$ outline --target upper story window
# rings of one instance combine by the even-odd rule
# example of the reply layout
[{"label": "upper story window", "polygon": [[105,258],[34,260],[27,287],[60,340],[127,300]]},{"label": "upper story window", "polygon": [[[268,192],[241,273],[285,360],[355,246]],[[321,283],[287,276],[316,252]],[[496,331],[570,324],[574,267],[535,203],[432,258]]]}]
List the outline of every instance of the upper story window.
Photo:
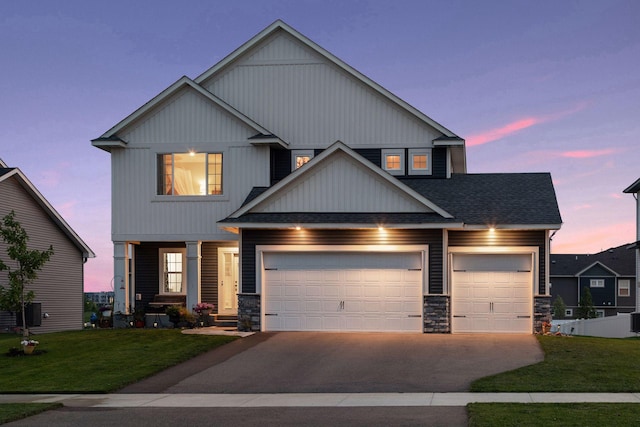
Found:
[{"label": "upper story window", "polygon": [[314,156],[314,150],[292,150],[292,171],[299,168],[311,160]]},{"label": "upper story window", "polygon": [[158,155],[158,195],[222,195],[223,164],[222,153],[192,153],[174,153]]},{"label": "upper story window", "polygon": [[431,175],[431,149],[408,149],[409,163],[409,175]]},{"label": "upper story window", "polygon": [[590,287],[593,288],[603,288],[605,287],[605,283],[604,279],[590,279]]},{"label": "upper story window", "polygon": [[405,175],[405,166],[404,149],[382,149],[382,165],[383,169],[393,175]]},{"label": "upper story window", "polygon": [[618,280],[618,296],[622,297],[626,297],[630,296],[630,280],[626,279],[622,280]]}]

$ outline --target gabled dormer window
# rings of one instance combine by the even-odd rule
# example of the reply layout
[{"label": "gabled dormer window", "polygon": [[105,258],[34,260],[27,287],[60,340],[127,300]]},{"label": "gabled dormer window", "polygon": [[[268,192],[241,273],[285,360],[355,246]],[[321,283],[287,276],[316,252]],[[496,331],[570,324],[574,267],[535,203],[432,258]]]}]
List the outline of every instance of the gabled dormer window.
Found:
[{"label": "gabled dormer window", "polygon": [[296,170],[311,160],[314,156],[314,150],[292,150],[292,171]]},{"label": "gabled dormer window", "polygon": [[431,149],[408,149],[409,161],[409,175],[431,175]]},{"label": "gabled dormer window", "polygon": [[222,153],[200,153],[191,152],[187,153],[158,154],[158,176],[157,191],[158,195],[189,196],[223,195],[222,176]]},{"label": "gabled dormer window", "polygon": [[383,169],[393,175],[405,175],[405,164],[404,149],[382,149],[382,165]]}]

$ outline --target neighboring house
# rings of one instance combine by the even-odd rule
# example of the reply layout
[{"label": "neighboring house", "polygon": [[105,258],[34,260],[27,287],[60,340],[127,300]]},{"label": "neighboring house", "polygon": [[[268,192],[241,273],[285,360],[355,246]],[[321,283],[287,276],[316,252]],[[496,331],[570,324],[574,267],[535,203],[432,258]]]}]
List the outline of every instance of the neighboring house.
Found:
[{"label": "neighboring house", "polygon": [[636,293],[636,305],[635,312],[640,313],[640,237],[640,178],[639,178],[622,192],[632,194],[636,202],[636,240],[634,244],[635,259],[636,283],[635,287],[638,291]]},{"label": "neighboring house", "polygon": [[476,332],[530,333],[551,316],[548,282],[549,232],[561,228],[561,219],[550,174],[466,174],[465,141],[279,20],[195,79],[183,77],[91,143],[111,154],[115,311],[125,312],[167,296],[183,297],[188,308],[199,302],[215,303],[217,313],[239,315],[239,328],[260,330]]},{"label": "neighboring house", "polygon": [[[0,219],[14,210],[17,220],[29,235],[29,249],[46,250],[52,244],[55,253],[39,272],[37,280],[32,284],[28,285],[28,289],[35,292],[34,309],[25,313],[34,313],[34,326],[31,330],[36,333],[83,329],[83,310],[84,262],[96,256],[91,250],[18,168],[9,168],[0,160]],[[5,331],[16,326],[16,313],[0,312],[0,330]],[[9,266],[11,262],[6,252],[6,244],[0,240],[0,258]],[[7,285],[7,272],[0,271],[0,284]]]},{"label": "neighboring house", "polygon": [[101,291],[99,292],[85,292],[85,299],[86,299],[95,303],[102,306],[109,305],[113,304],[114,296],[114,292],[110,291]]},{"label": "neighboring house", "polygon": [[635,252],[629,243],[594,254],[551,254],[551,271],[550,275],[552,302],[560,295],[566,306],[565,319],[577,318],[580,299],[584,288],[589,288],[593,300],[593,304],[599,317],[612,316],[622,313],[634,312],[636,299]]}]

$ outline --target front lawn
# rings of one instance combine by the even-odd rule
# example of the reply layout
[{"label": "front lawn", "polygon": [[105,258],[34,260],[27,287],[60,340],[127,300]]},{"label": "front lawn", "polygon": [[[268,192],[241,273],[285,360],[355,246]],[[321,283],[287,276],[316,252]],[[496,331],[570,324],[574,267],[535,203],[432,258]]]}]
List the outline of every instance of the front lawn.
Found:
[{"label": "front lawn", "polygon": [[554,426],[573,427],[598,426],[634,427],[640,425],[640,404],[628,403],[611,404],[595,403],[553,404],[494,403],[474,404],[467,405],[469,417],[469,427],[527,427]]},{"label": "front lawn", "polygon": [[0,393],[104,393],[111,392],[235,339],[227,336],[185,335],[176,329],[99,329],[38,335],[34,337],[41,343],[37,348],[40,354],[25,356],[6,356],[11,348],[20,346],[20,336],[0,333],[0,355],[3,359],[0,365]]},{"label": "front lawn", "polygon": [[45,411],[62,407],[62,403],[13,403],[9,404],[0,404],[0,424],[3,424],[32,416]]},{"label": "front lawn", "polygon": [[640,340],[635,338],[627,339],[614,339],[586,337],[537,336],[546,355],[543,362],[481,379],[471,384],[471,391],[476,392],[640,392],[640,370],[637,365],[640,358]]}]

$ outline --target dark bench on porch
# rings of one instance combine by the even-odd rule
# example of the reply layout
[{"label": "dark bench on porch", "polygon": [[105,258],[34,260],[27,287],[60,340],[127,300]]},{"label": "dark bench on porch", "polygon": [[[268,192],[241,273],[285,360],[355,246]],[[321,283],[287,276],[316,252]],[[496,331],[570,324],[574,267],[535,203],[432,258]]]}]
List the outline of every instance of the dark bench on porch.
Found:
[{"label": "dark bench on porch", "polygon": [[148,307],[152,309],[156,309],[159,311],[164,311],[167,307],[172,306],[186,306],[186,295],[155,295],[152,302],[148,303]]}]

